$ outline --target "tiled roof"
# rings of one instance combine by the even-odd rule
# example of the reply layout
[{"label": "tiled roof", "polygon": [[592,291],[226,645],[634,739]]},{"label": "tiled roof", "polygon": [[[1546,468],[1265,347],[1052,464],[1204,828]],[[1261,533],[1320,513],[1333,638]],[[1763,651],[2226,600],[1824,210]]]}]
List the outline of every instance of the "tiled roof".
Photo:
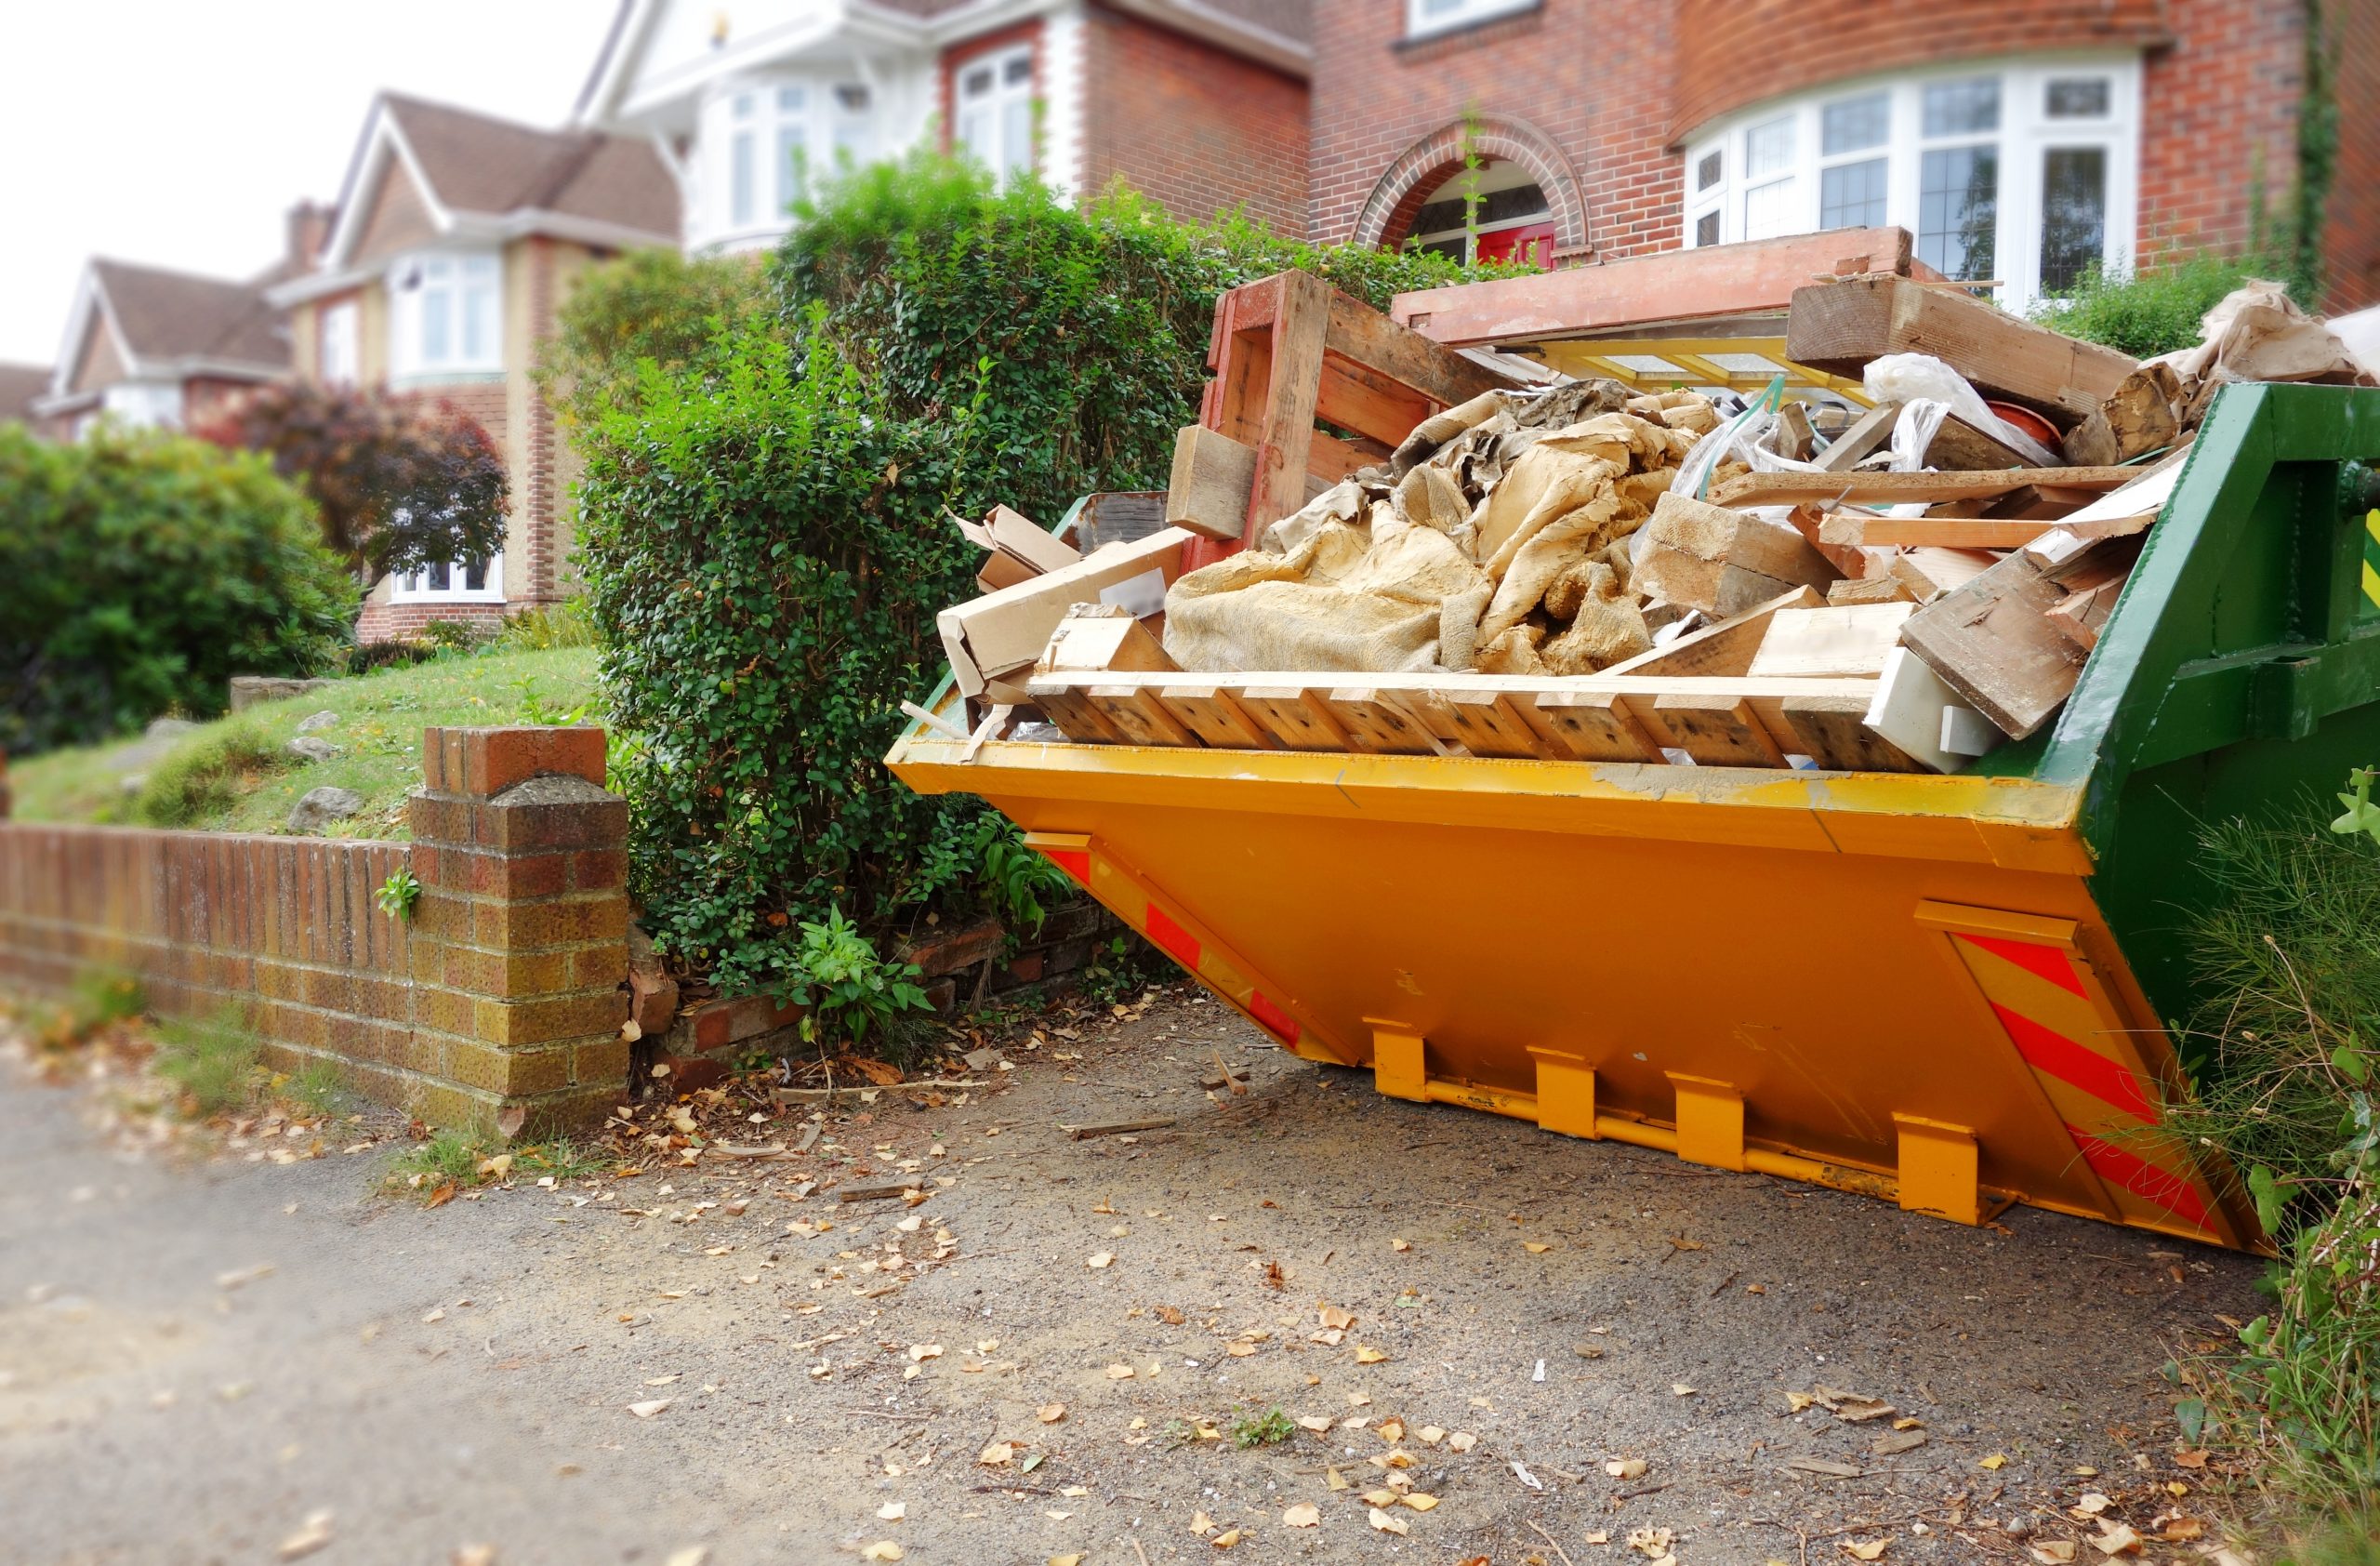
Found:
[{"label": "tiled roof", "polygon": [[30,419],[32,401],[46,392],[52,375],[50,367],[0,362],[0,421]]},{"label": "tiled roof", "polygon": [[654,150],[645,141],[583,130],[551,131],[390,93],[382,98],[438,202],[448,208],[495,216],[525,209],[562,213],[674,238],[679,229],[681,203],[675,183]]},{"label": "tiled roof", "polygon": [[288,368],[292,350],[280,313],[266,301],[258,282],[235,282],[97,258],[89,265],[128,351],[139,359],[205,358],[278,371]]}]

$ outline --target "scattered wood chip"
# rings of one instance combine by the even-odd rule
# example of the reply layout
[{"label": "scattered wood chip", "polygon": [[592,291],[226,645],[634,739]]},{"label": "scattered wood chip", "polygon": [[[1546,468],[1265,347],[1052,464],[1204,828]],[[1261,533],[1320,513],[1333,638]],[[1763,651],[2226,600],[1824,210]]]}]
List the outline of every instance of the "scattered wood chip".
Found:
[{"label": "scattered wood chip", "polygon": [[1177,1123],[1173,1116],[1135,1121],[1062,1126],[1072,1139],[1080,1140],[1114,1135],[1126,1135],[1169,1127]]},{"label": "scattered wood chip", "polygon": [[1854,1466],[1814,1457],[1796,1457],[1785,1464],[1789,1469],[1822,1477],[1845,1478],[1860,1478],[1865,1471]]}]

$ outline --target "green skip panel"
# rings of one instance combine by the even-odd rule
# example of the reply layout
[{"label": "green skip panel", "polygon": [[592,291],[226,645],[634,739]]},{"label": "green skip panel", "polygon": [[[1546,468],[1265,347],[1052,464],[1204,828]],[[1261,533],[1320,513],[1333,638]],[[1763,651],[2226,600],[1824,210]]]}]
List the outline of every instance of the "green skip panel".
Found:
[{"label": "green skip panel", "polygon": [[2370,469],[2380,464],[2380,391],[2291,385],[2236,385],[2220,392],[2174,492],[2076,688],[2030,770],[2037,779],[2084,783],[2083,831],[2098,863],[2094,892],[2140,982],[2166,1018],[2181,1018],[2191,1007],[2183,926],[2211,894],[2195,849],[2202,821],[2236,816],[2307,819],[2329,803],[2351,766],[2380,763],[2380,617],[2366,584],[2380,586],[2380,532]]}]

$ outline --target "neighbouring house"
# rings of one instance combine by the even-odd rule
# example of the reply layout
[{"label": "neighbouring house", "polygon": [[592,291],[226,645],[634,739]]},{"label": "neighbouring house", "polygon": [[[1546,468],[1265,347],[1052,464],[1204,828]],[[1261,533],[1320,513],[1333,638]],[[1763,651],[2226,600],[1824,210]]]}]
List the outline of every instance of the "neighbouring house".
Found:
[{"label": "neighbouring house", "polygon": [[290,346],[285,325],[263,291],[287,264],[285,260],[258,280],[232,281],[96,257],[86,263],[74,298],[60,354],[45,392],[32,403],[37,428],[53,438],[76,439],[102,416],[125,426],[178,428],[203,418],[227,396],[290,375]]},{"label": "neighbouring house", "polygon": [[271,302],[286,312],[297,373],[311,383],[360,385],[444,400],[486,429],[507,459],[511,494],[505,548],[495,558],[384,577],[369,589],[358,637],[374,642],[414,634],[434,620],[498,621],[509,612],[559,601],[570,591],[567,496],[577,464],[532,372],[572,278],[588,264],[627,249],[679,243],[679,196],[670,174],[649,141],[583,129],[549,130],[386,93],[372,107],[335,209],[307,208],[324,232],[304,272],[267,290]]},{"label": "neighbouring house", "polygon": [[1119,177],[1183,219],[1201,220],[1236,207],[1281,232],[1302,236],[1306,226],[1310,0],[623,0],[578,109],[582,125],[650,137],[665,152],[681,186],[687,247],[703,252],[764,248],[789,228],[788,208],[820,169],[892,156],[926,142],[972,154],[1003,178],[1028,167],[1066,198],[1098,193]]},{"label": "neighbouring house", "polygon": [[33,403],[48,392],[54,375],[51,366],[0,362],[0,422],[18,422],[31,426],[35,420]]},{"label": "neighbouring house", "polygon": [[1996,280],[2000,299],[2016,307],[2065,290],[2095,262],[2120,270],[2162,246],[2240,247],[2291,192],[2307,111],[2309,16],[2322,16],[2338,113],[2336,179],[2327,208],[2326,255],[2335,309],[2380,300],[2380,118],[2362,110],[2380,85],[2380,7],[2289,0],[1934,0],[1923,6],[1850,6],[1809,0],[1679,0],[1660,6],[1598,0],[1315,0],[1310,236],[1569,264],[1844,227],[1896,224],[1912,232],[1920,258],[1952,277]]}]

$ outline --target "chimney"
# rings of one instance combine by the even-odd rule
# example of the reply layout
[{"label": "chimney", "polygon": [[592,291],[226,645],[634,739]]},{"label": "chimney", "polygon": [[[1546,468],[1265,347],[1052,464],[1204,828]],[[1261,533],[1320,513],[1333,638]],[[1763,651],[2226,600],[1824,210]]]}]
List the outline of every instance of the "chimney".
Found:
[{"label": "chimney", "polygon": [[288,210],[286,220],[287,260],[296,273],[313,271],[327,240],[337,212],[331,206],[301,200]]}]

